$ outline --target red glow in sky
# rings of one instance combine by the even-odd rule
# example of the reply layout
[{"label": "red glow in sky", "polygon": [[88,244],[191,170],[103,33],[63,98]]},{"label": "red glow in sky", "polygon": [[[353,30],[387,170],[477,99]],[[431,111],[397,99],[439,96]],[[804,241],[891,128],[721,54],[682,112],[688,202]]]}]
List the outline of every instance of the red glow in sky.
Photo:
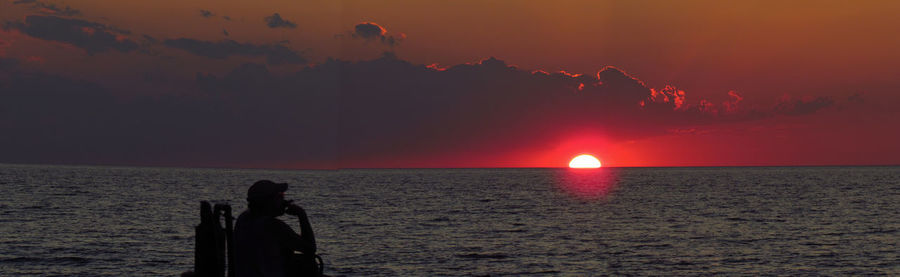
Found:
[{"label": "red glow in sky", "polygon": [[0,1],[0,111],[7,111],[0,120],[0,162],[304,168],[373,167],[565,167],[576,153],[594,153],[605,166],[900,165],[900,130],[891,123],[899,119],[900,77],[900,19],[893,15],[900,2],[795,1],[777,4],[757,1],[550,1],[457,1],[441,4],[425,1],[276,1],[266,6],[238,2],[128,1],[88,0],[52,6],[40,1]]}]

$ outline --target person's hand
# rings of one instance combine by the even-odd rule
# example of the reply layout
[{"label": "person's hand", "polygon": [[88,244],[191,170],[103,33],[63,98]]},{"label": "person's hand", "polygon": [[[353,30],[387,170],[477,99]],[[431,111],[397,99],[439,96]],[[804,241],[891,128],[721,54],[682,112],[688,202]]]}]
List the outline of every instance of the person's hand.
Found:
[{"label": "person's hand", "polygon": [[298,205],[292,203],[288,203],[286,208],[285,213],[291,215],[299,216],[300,215],[304,215],[306,214],[304,209]]}]

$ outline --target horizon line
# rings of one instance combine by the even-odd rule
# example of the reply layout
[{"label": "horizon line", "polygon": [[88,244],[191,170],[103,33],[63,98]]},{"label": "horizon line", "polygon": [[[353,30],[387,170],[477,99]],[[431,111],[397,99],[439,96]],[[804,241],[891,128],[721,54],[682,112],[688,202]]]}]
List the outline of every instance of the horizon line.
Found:
[{"label": "horizon line", "polygon": [[[46,166],[69,167],[113,167],[136,168],[159,168],[182,169],[216,169],[239,170],[274,170],[279,171],[286,170],[332,171],[347,170],[418,170],[433,169],[437,170],[444,169],[572,169],[568,166],[552,167],[350,167],[328,168],[301,167],[297,168],[279,167],[241,167],[237,166],[233,167],[217,166],[182,166],[119,164],[66,164],[44,163],[12,163],[0,162],[0,166]],[[834,165],[824,164],[807,164],[805,165],[702,165],[678,166],[603,166],[593,170],[606,168],[617,169],[640,168],[752,168],[775,167],[784,167],[788,168],[795,167],[895,167],[900,166],[900,164],[838,164]],[[584,169],[582,168],[576,168],[579,170],[592,170],[593,168]]]}]

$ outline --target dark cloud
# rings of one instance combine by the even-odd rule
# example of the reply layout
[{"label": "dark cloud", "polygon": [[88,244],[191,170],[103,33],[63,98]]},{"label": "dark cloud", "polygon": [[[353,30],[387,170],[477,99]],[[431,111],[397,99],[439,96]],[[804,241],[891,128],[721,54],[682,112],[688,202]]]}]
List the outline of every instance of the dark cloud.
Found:
[{"label": "dark cloud", "polygon": [[282,44],[262,44],[240,43],[233,40],[226,39],[218,42],[214,42],[185,38],[164,40],[164,44],[170,47],[184,50],[196,55],[216,59],[224,59],[230,56],[242,56],[255,57],[262,56],[266,57],[268,63],[273,65],[288,64],[302,64],[308,61],[298,52],[293,50]]},{"label": "dark cloud", "polygon": [[[319,167],[334,167],[335,118],[333,97],[337,89],[337,73],[323,67],[308,70],[296,76],[277,77],[266,71],[265,66],[248,64],[223,77],[201,76],[197,81],[203,90],[193,95],[165,95],[125,98],[116,97],[122,92],[111,91],[94,83],[40,73],[16,73],[6,80],[0,81],[0,130],[4,135],[0,137],[0,162],[104,164],[270,167],[274,166]],[[248,84],[233,89],[227,84]]]},{"label": "dark cloud", "polygon": [[66,16],[74,16],[81,15],[80,11],[72,8],[69,6],[62,7],[52,3],[48,3],[34,0],[18,0],[11,3],[16,4],[32,4],[32,9],[36,10],[40,13],[51,15]]},{"label": "dark cloud", "polygon": [[144,54],[151,56],[161,57],[161,52],[154,47],[159,44],[159,40],[158,39],[149,35],[144,34],[140,36],[140,38],[138,41],[139,47],[138,52]]},{"label": "dark cloud", "polygon": [[283,19],[278,13],[274,13],[273,15],[264,17],[265,24],[270,28],[288,28],[293,29],[298,26],[293,22]]},{"label": "dark cloud", "polygon": [[363,22],[355,25],[353,32],[351,33],[351,37],[371,41],[378,41],[389,46],[394,46],[407,37],[403,34],[391,35],[387,35],[387,30],[383,27],[373,22]]},{"label": "dark cloud", "polygon": [[[390,55],[380,59],[357,63],[347,63],[342,65],[341,88],[340,147],[343,161],[378,159],[392,152],[397,156],[440,157],[452,160],[454,153],[486,151],[495,153],[512,151],[519,148],[535,147],[558,138],[551,129],[566,130],[596,126],[612,129],[620,137],[634,137],[665,131],[661,127],[680,114],[671,103],[650,102],[651,91],[638,80],[613,67],[607,67],[594,76],[573,76],[561,73],[530,72],[508,66],[505,62],[492,58],[473,64],[458,65],[441,70],[411,64]],[[646,105],[642,108],[639,103],[643,100]]]},{"label": "dark cloud", "polygon": [[794,98],[788,95],[785,95],[779,99],[775,107],[775,111],[781,114],[790,115],[798,115],[811,114],[827,107],[833,106],[834,102],[832,99],[825,97]]},{"label": "dark cloud", "polygon": [[354,28],[354,34],[361,38],[368,39],[374,39],[382,37],[386,34],[386,29],[377,24],[369,22],[362,22],[364,23],[357,24]]},{"label": "dark cloud", "polygon": [[19,62],[17,59],[0,57],[0,70],[9,70],[14,68],[18,66]]},{"label": "dark cloud", "polygon": [[0,57],[5,56],[5,50],[11,46],[11,44],[9,41],[3,40],[1,37],[0,40]]},{"label": "dark cloud", "polygon": [[201,9],[200,11],[200,15],[205,18],[209,18],[214,16],[216,15],[212,12],[208,10],[203,10]]},{"label": "dark cloud", "polygon": [[[0,151],[2,162],[105,163],[151,165],[285,167],[385,166],[414,166],[438,160],[445,166],[472,165],[472,157],[497,157],[525,149],[545,149],[559,143],[567,134],[582,130],[600,130],[614,142],[668,134],[691,134],[703,132],[702,124],[718,124],[782,114],[794,115],[818,111],[830,101],[822,97],[807,100],[785,99],[773,108],[751,111],[739,106],[743,96],[733,92],[729,101],[720,105],[690,99],[688,94],[674,87],[652,88],[619,68],[605,67],[596,74],[580,75],[522,70],[495,58],[443,68],[409,63],[389,53],[376,60],[354,62],[331,60],[290,73],[274,73],[264,64],[246,63],[221,76],[197,73],[196,82],[188,86],[194,93],[123,99],[113,96],[122,94],[91,83],[43,74],[17,73],[0,83]],[[215,59],[233,55],[266,56],[268,47],[227,41],[215,43],[178,38],[164,43]]]},{"label": "dark cloud", "polygon": [[129,52],[138,48],[138,44],[126,37],[129,32],[110,27],[102,24],[76,19],[70,19],[53,16],[29,15],[23,21],[9,21],[5,23],[3,30],[17,30],[25,34],[36,38],[68,44],[83,49],[89,54],[100,53],[110,51]]},{"label": "dark cloud", "polygon": [[223,29],[223,34],[224,36],[228,36],[230,35],[229,32],[225,29]]},{"label": "dark cloud", "polygon": [[[655,89],[617,67],[605,67],[594,75],[575,75],[563,72],[555,73],[524,71],[492,57],[477,63],[443,67],[410,64],[389,54],[377,60],[341,64],[340,119],[339,137],[341,156],[346,165],[365,166],[364,161],[383,161],[385,157],[402,157],[419,162],[436,160],[457,161],[472,157],[471,153],[488,153],[501,155],[527,149],[540,149],[557,144],[573,132],[581,130],[598,130],[614,141],[626,141],[667,134],[672,129],[702,129],[696,126],[754,120],[772,116],[785,111],[779,108],[751,109],[740,106],[743,98],[734,91],[729,94],[730,100],[718,105],[690,98],[688,93],[673,86]],[[826,99],[794,103],[794,111],[812,112]]]},{"label": "dark cloud", "polygon": [[230,16],[223,16],[223,19],[227,21],[231,21],[232,20]]},{"label": "dark cloud", "polygon": [[39,2],[36,4],[40,7],[39,11],[46,14],[64,16],[74,16],[81,15],[81,12],[79,10],[73,9],[69,6],[62,7],[58,7],[54,4],[48,4]]},{"label": "dark cloud", "polygon": [[154,44],[158,42],[158,39],[155,38],[151,36],[147,35],[142,35],[142,37],[146,43]]},{"label": "dark cloud", "polygon": [[865,93],[859,92],[853,94],[847,98],[847,101],[851,103],[864,103],[865,101]]}]

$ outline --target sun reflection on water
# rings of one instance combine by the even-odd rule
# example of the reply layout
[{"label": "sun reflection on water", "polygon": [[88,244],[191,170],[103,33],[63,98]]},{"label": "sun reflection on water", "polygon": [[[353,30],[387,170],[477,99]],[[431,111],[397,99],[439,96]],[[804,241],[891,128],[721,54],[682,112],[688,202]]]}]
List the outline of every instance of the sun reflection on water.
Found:
[{"label": "sun reflection on water", "polygon": [[615,187],[618,180],[618,170],[613,168],[581,169],[577,168],[568,168],[559,170],[556,179],[557,186],[566,193],[579,200],[588,201],[594,201],[601,200],[607,197]]}]

